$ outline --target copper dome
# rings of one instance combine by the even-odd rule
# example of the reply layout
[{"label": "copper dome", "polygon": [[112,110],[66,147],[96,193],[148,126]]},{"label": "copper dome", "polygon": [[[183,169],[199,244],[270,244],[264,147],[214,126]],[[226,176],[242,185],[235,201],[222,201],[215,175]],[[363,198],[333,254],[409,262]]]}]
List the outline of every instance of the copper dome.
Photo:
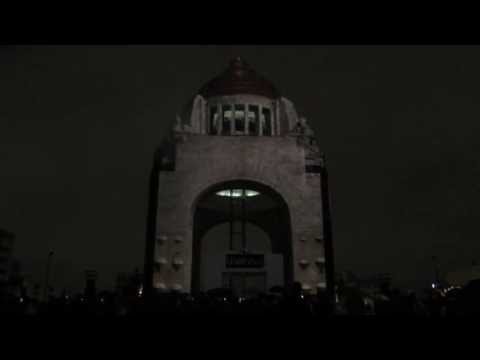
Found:
[{"label": "copper dome", "polygon": [[200,89],[199,94],[207,98],[215,96],[242,94],[251,94],[263,96],[274,99],[279,97],[279,93],[272,83],[256,73],[247,63],[238,57],[231,61],[229,67],[221,74],[208,82]]}]

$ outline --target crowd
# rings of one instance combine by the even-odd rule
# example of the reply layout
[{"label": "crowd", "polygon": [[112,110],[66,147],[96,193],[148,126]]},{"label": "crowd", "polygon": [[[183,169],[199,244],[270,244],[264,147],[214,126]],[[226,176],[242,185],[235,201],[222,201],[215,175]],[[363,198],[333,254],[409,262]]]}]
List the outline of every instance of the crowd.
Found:
[{"label": "crowd", "polygon": [[244,315],[281,316],[286,315],[318,317],[326,317],[334,315],[338,317],[347,316],[405,316],[436,317],[480,315],[480,279],[462,288],[448,289],[432,289],[419,299],[415,293],[402,291],[385,286],[369,294],[355,287],[344,286],[338,289],[335,302],[331,302],[326,294],[321,292],[312,296],[303,292],[298,283],[290,289],[266,293],[261,293],[248,297],[234,297],[228,289],[217,289],[193,296],[180,293],[165,293],[146,298],[137,292],[126,293],[103,292],[86,296],[82,294],[71,297],[67,296],[51,297],[48,302],[42,302],[26,297],[3,297],[0,307],[0,313],[24,315],[84,315],[107,316],[158,315],[166,316],[199,315]]}]

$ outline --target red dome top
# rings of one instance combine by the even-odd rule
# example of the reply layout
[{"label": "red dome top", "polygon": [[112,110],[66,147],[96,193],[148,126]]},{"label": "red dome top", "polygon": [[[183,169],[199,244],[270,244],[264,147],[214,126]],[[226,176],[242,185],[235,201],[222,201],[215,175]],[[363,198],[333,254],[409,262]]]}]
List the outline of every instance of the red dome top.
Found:
[{"label": "red dome top", "polygon": [[244,61],[238,57],[231,61],[229,67],[221,74],[208,82],[200,89],[199,94],[207,98],[209,97],[218,96],[240,94],[250,94],[259,95],[274,99],[279,97],[279,94],[273,84],[259,75]]}]

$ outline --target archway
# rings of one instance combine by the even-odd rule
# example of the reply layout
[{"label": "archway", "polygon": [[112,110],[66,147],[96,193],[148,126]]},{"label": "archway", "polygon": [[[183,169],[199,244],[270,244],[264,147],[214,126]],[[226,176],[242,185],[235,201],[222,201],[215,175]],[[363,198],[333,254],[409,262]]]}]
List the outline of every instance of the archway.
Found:
[{"label": "archway", "polygon": [[[199,195],[193,206],[193,238],[191,290],[195,293],[206,290],[210,287],[228,287],[237,295],[241,295],[252,286],[259,291],[266,291],[273,286],[290,286],[293,281],[293,262],[290,217],[288,206],[282,196],[269,186],[251,180],[234,180],[213,185]],[[216,239],[210,244],[207,238],[215,232]],[[269,246],[260,245],[262,236]]]}]

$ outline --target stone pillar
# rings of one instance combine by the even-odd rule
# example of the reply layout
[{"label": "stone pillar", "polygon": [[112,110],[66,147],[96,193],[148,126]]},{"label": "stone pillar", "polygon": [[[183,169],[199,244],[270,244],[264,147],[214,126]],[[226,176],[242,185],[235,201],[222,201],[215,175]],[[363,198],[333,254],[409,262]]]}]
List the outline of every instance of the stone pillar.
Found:
[{"label": "stone pillar", "polygon": [[219,115],[218,118],[219,123],[218,124],[217,129],[217,133],[218,135],[222,135],[223,125],[223,106],[222,104],[218,104],[218,110],[217,110]]},{"label": "stone pillar", "polygon": [[280,111],[279,101],[278,100],[274,102],[275,115],[275,119],[277,126],[277,135],[279,136],[281,135]]},{"label": "stone pillar", "polygon": [[270,111],[270,118],[271,134],[269,135],[273,136],[276,135],[276,130],[275,117],[274,108],[275,107],[271,106]]},{"label": "stone pillar", "polygon": [[231,110],[230,127],[230,135],[233,135],[235,132],[235,105],[233,104],[231,104]]},{"label": "stone pillar", "polygon": [[200,106],[200,134],[206,134],[206,105],[204,101],[202,99]]},{"label": "stone pillar", "polygon": [[248,104],[244,104],[244,122],[245,126],[244,130],[244,134],[247,135],[249,134],[249,128],[248,111]]},{"label": "stone pillar", "polygon": [[258,107],[258,135],[261,136],[263,135],[263,131],[262,116],[262,107],[260,104]]}]

